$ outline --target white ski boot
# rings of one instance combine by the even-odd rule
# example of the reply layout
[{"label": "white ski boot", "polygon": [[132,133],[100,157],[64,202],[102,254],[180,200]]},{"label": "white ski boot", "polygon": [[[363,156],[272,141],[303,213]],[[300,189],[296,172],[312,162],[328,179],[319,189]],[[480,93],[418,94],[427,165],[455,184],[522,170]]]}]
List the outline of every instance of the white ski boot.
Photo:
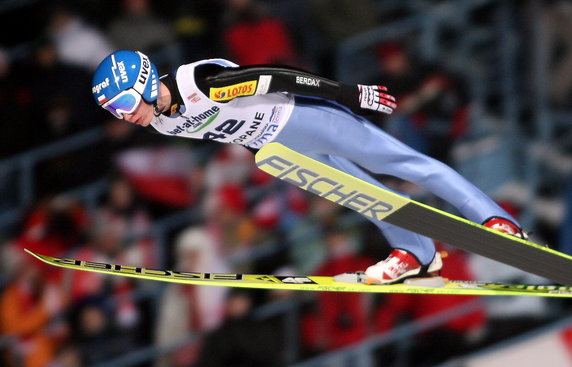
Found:
[{"label": "white ski boot", "polygon": [[369,267],[365,272],[366,277],[365,282],[369,284],[389,284],[401,282],[408,278],[419,276],[428,276],[428,273],[438,272],[443,267],[442,257],[440,252],[436,252],[434,257],[430,264],[422,266],[414,255],[407,251],[399,249],[393,249],[390,254],[385,260],[381,261],[376,264]]}]

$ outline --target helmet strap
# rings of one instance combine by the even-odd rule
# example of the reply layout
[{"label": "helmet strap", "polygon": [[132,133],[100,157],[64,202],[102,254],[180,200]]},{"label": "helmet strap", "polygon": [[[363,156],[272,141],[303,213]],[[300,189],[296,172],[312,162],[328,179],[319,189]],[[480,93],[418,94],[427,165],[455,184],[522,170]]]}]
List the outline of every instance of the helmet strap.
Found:
[{"label": "helmet strap", "polygon": [[166,87],[169,92],[170,96],[170,104],[168,108],[164,112],[164,114],[172,118],[179,117],[186,109],[182,98],[179,92],[174,74],[166,74],[160,78],[160,83]]},{"label": "helmet strap", "polygon": [[158,106],[157,100],[156,100],[152,102],[154,114],[155,116],[159,116],[161,113],[161,111]]}]

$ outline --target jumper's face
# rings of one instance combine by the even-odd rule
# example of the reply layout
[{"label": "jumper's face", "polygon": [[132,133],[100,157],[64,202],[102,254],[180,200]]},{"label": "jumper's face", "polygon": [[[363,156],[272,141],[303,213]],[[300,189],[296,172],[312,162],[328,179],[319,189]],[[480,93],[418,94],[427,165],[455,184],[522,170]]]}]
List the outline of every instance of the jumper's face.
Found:
[{"label": "jumper's face", "polygon": [[134,111],[130,113],[124,113],[123,116],[124,119],[132,123],[143,126],[148,126],[152,120],[154,113],[152,104],[149,104],[142,100],[141,101]]}]

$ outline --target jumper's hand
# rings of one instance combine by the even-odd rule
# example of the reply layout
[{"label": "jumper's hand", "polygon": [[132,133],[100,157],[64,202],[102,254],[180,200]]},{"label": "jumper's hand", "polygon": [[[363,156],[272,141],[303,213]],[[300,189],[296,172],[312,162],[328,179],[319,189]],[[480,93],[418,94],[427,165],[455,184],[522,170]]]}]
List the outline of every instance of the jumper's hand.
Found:
[{"label": "jumper's hand", "polygon": [[387,92],[387,88],[383,86],[379,85],[362,85],[358,84],[359,92],[360,92],[359,96],[360,106],[363,109],[367,109],[376,111],[388,114],[391,114],[397,106],[395,102],[395,98],[388,94],[383,92]]}]

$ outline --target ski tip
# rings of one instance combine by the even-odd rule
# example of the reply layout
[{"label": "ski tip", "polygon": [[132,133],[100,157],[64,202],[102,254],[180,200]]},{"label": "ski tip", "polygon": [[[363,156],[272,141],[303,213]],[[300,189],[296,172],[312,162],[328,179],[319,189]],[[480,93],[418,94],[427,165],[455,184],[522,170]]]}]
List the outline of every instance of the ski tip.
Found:
[{"label": "ski tip", "polygon": [[43,256],[32,251],[28,249],[24,248],[24,251],[30,255],[43,262],[47,262]]},{"label": "ski tip", "polygon": [[39,255],[32,251],[26,248],[24,248],[24,251],[30,255],[35,257],[38,258],[39,258]]}]

